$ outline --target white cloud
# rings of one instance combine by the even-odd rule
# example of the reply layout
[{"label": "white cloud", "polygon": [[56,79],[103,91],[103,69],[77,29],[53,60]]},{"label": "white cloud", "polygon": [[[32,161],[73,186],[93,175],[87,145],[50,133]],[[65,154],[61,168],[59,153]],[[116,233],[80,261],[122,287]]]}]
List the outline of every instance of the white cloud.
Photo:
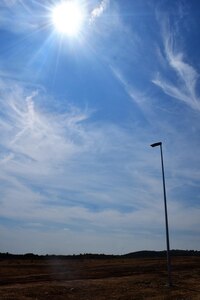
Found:
[{"label": "white cloud", "polygon": [[[40,92],[22,86],[13,81],[2,80],[0,86],[1,99],[0,104],[0,130],[1,136],[0,145],[1,217],[10,221],[8,226],[3,225],[3,234],[8,237],[3,240],[5,251],[36,252],[59,252],[59,248],[54,248],[52,240],[56,241],[63,250],[73,253],[82,252],[125,252],[147,248],[164,248],[164,237],[162,243],[160,240],[164,230],[163,216],[162,193],[160,182],[161,178],[156,175],[160,166],[157,155],[153,156],[149,144],[152,138],[140,128],[134,127],[134,134],[113,124],[94,123],[90,121],[90,111],[76,108],[69,106],[62,114],[49,106],[48,110],[43,107]],[[187,210],[180,205],[179,209],[170,202],[172,218],[178,213],[178,222],[173,222],[173,230],[185,230],[184,223]],[[190,216],[187,221],[187,230],[198,228],[198,219]],[[12,222],[15,227],[14,232],[30,242],[23,245],[14,240]],[[67,235],[71,242],[70,249],[63,241]],[[78,239],[81,235],[85,238]]]},{"label": "white cloud", "polygon": [[[121,253],[144,249],[165,249],[163,199],[160,171],[160,162],[158,154],[150,149],[149,144],[158,139],[166,139],[167,191],[169,191],[169,205],[170,227],[173,233],[172,244],[173,248],[186,247],[189,240],[193,249],[197,243],[197,235],[199,231],[199,210],[186,206],[174,196],[173,190],[179,186],[179,197],[182,184],[195,179],[198,185],[198,150],[192,159],[190,157],[191,150],[184,140],[186,134],[181,139],[173,125],[169,124],[169,120],[158,115],[151,96],[133,85],[133,77],[129,71],[140,58],[143,41],[136,31],[124,24],[120,17],[120,8],[116,3],[111,5],[114,12],[111,19],[107,18],[100,26],[93,26],[98,34],[99,42],[95,39],[95,50],[106,65],[110,66],[115,77],[120,82],[127,94],[142,110],[146,124],[140,121],[137,112],[129,112],[130,121],[123,125],[100,122],[92,122],[91,116],[92,112],[68,105],[56,111],[44,90],[41,98],[40,88],[33,88],[5,79],[13,77],[1,71],[0,92],[0,174],[1,210],[0,210],[3,251],[59,253],[100,252]],[[199,109],[196,88],[198,73],[188,62],[182,51],[178,51],[174,46],[174,39],[167,31],[164,36],[165,54],[163,66],[167,64],[177,77],[177,84],[162,79],[165,76],[157,76],[153,82],[167,94],[186,103],[195,109]],[[24,1],[18,1],[15,22],[5,13],[3,23],[10,30],[29,30],[32,25],[36,26],[38,21],[28,14],[30,6]],[[103,0],[91,13],[91,22],[95,23],[104,14],[110,2]],[[177,239],[177,232],[181,232],[182,239]],[[191,168],[191,159],[196,165]],[[140,68],[135,68],[135,76]],[[108,47],[112,43],[113,47]],[[90,43],[93,47],[91,38]]]},{"label": "white cloud", "polygon": [[148,98],[143,90],[143,92],[142,92],[133,87],[133,85],[128,83],[128,82],[122,74],[117,68],[111,66],[111,69],[114,75],[119,81],[122,85],[125,90],[132,100],[140,106],[144,108],[145,108],[144,105],[146,106],[147,101],[148,103]]},{"label": "white cloud", "polygon": [[95,22],[95,20],[101,16],[107,8],[109,4],[110,1],[108,0],[102,0],[98,6],[94,9],[93,10],[91,13],[90,21],[91,23]]},{"label": "white cloud", "polygon": [[[135,146],[132,138],[129,134],[118,127],[111,124],[90,124],[89,119],[90,113],[88,110],[82,111],[76,108],[71,107],[64,113],[58,113],[51,111],[45,111],[40,109],[41,105],[39,92],[34,92],[27,90],[13,82],[9,82],[1,81],[1,99],[0,103],[1,113],[0,123],[1,137],[1,153],[0,157],[1,171],[1,178],[6,182],[13,186],[13,190],[9,188],[9,195],[16,190],[20,191],[16,201],[20,200],[23,194],[29,197],[29,190],[32,195],[30,183],[37,186],[38,189],[49,186],[53,189],[66,189],[82,192],[83,203],[89,201],[107,203],[115,201],[119,204],[121,202],[120,195],[129,196],[129,192],[127,188],[129,185],[131,169],[129,175],[125,175],[130,167],[129,155]],[[128,176],[120,188],[121,175]],[[9,196],[11,202],[13,196]],[[40,194],[36,193],[36,198]]]},{"label": "white cloud", "polygon": [[58,120],[56,115],[49,113],[44,114],[35,108],[34,99],[37,95],[35,92],[27,96],[25,94],[23,90],[17,86],[13,86],[15,87],[8,90],[10,91],[2,91],[3,96],[0,102],[2,113],[1,124],[2,134],[3,134],[1,143],[16,157],[20,155],[27,159],[33,160],[41,163],[54,158],[61,159],[65,152],[65,157],[67,157],[78,150],[86,137],[84,132],[79,124],[85,119],[87,119],[87,114],[71,111],[61,115]]},{"label": "white cloud", "polygon": [[172,32],[165,26],[165,30],[163,30],[163,38],[165,53],[165,57],[171,69],[176,72],[177,78],[176,83],[169,80],[164,79],[162,75],[157,75],[155,79],[152,80],[153,83],[159,87],[168,95],[174,98],[184,102],[189,106],[195,110],[200,110],[200,100],[196,90],[197,84],[199,77],[198,73],[193,66],[188,63],[184,53],[177,48],[175,38]]}]

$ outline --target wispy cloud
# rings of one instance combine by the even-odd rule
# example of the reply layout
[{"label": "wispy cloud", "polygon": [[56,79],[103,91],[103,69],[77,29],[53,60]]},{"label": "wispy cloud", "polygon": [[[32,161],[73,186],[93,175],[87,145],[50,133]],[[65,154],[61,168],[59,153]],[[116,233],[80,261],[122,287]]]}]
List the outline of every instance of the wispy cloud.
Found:
[{"label": "wispy cloud", "polygon": [[[90,111],[71,107],[62,113],[41,109],[42,105],[39,92],[31,91],[12,81],[7,82],[3,80],[0,87],[1,93],[0,106],[1,110],[0,123],[1,139],[0,144],[1,152],[0,156],[1,200],[1,217],[25,224],[39,224],[63,228],[70,228],[70,230],[88,230],[92,228],[94,231],[120,234],[129,232],[133,226],[136,231],[145,230],[145,222],[156,229],[155,219],[160,223],[160,208],[156,205],[157,201],[153,196],[156,190],[157,180],[152,181],[151,176],[146,169],[146,151],[144,147],[145,141],[139,142],[122,129],[112,124],[89,124]],[[133,158],[132,154],[137,144],[144,159],[136,160],[137,150]],[[144,192],[144,185],[151,193]]]},{"label": "wispy cloud", "polygon": [[123,75],[122,72],[118,71],[120,70],[116,68],[111,66],[111,69],[114,75],[119,81],[122,85],[126,92],[132,100],[138,104],[140,106],[144,108],[145,108],[144,105],[148,99],[148,98],[145,93],[140,91],[135,88],[134,87],[132,84],[128,83],[128,82]]},{"label": "wispy cloud", "polygon": [[[1,133],[0,150],[1,208],[0,218],[9,220],[13,232],[12,223],[16,224],[14,232],[28,237],[32,231],[34,237],[29,247],[23,248],[29,251],[38,245],[41,236],[47,241],[48,249],[44,244],[42,250],[48,252],[51,246],[50,240],[55,240],[55,235],[60,237],[59,243],[67,252],[67,246],[62,241],[64,236],[68,236],[73,243],[72,252],[77,252],[76,248],[77,244],[79,251],[107,251],[113,252],[128,251],[128,249],[152,248],[152,242],[144,242],[151,238],[154,242],[154,247],[161,248],[160,237],[163,220],[162,216],[163,208],[160,202],[163,192],[160,188],[160,179],[155,174],[158,162],[157,155],[153,156],[148,146],[152,137],[148,133],[144,133],[141,128],[134,126],[134,134],[113,124],[101,123],[96,124],[90,121],[91,111],[87,109],[83,110],[69,105],[62,113],[49,106],[48,111],[43,104],[44,98],[39,90],[33,90],[13,81],[2,79],[0,86],[1,97],[0,104],[0,129]],[[171,205],[172,215],[179,210],[179,223],[174,222],[173,226],[179,230],[185,228],[183,223],[186,210],[182,205],[175,205]],[[117,237],[126,241],[126,247],[108,245],[100,246],[103,237],[107,240],[117,241]],[[2,225],[2,232],[11,238],[4,248],[8,247],[17,249],[15,245],[16,241],[6,225]],[[198,228],[198,218],[188,218],[187,229]],[[73,234],[78,235],[78,231],[88,242],[89,246],[84,244],[84,240],[73,239]],[[137,246],[134,246],[134,239],[137,239]],[[98,245],[98,249],[92,244]]]},{"label": "wispy cloud", "polygon": [[35,104],[34,100],[37,96],[37,92],[33,92],[29,95],[26,95],[21,87],[17,86],[8,89],[1,85],[1,90],[3,96],[0,103],[2,115],[1,120],[1,128],[3,133],[1,144],[12,152],[14,156],[23,155],[31,160],[43,162],[56,156],[58,160],[60,159],[65,152],[65,157],[77,151],[87,137],[79,124],[87,118],[87,113],[78,112],[78,110],[71,107],[69,112],[63,113],[59,118],[55,115],[48,114],[43,114],[35,108]]},{"label": "wispy cloud", "polygon": [[95,8],[93,10],[91,13],[90,20],[91,23],[95,22],[95,20],[101,16],[107,8],[109,4],[110,0],[102,0],[99,5]]},{"label": "wispy cloud", "polygon": [[200,101],[199,96],[196,89],[198,80],[199,79],[199,75],[195,68],[191,64],[187,62],[188,60],[184,52],[180,50],[177,45],[175,37],[172,30],[171,32],[168,26],[164,26],[163,35],[164,50],[165,50],[164,54],[169,66],[171,70],[175,72],[177,78],[175,83],[170,80],[165,80],[161,74],[157,75],[155,79],[152,80],[153,83],[161,88],[166,94],[170,96],[186,103],[187,105],[196,110],[200,110]]},{"label": "wispy cloud", "polygon": [[[39,35],[24,41],[12,34],[4,46],[13,45],[12,50],[5,51],[1,62],[0,81],[0,188],[1,197],[0,224],[3,251],[23,252],[64,253],[95,252],[125,253],[129,251],[145,249],[165,249],[164,228],[163,199],[159,153],[149,147],[150,143],[163,140],[166,169],[166,179],[170,224],[172,235],[172,247],[181,248],[190,243],[198,248],[199,220],[199,205],[193,206],[198,201],[199,173],[199,142],[196,138],[200,128],[198,120],[194,118],[190,125],[190,116],[196,116],[192,110],[184,110],[184,115],[169,105],[169,101],[159,101],[155,94],[160,90],[166,94],[199,111],[199,102],[197,90],[198,72],[186,56],[182,47],[178,46],[175,34],[166,26],[162,33],[162,43],[159,47],[160,61],[156,60],[155,47],[155,35],[151,33],[154,25],[152,10],[148,17],[145,10],[149,8],[144,5],[145,13],[138,12],[138,4],[128,3],[133,6],[133,14],[127,18],[126,5],[106,0],[96,0],[88,4],[90,27],[86,26],[85,41],[80,56],[74,59],[77,53],[72,45],[77,48],[77,40],[63,43],[63,47],[70,47],[60,51],[57,75],[55,85],[51,85],[51,75],[55,71],[53,65],[55,49],[59,47],[48,30],[46,38],[54,43],[41,51],[37,51],[43,36]],[[47,17],[50,1],[4,0],[1,5],[0,27],[15,33],[23,33],[21,37],[30,36]],[[54,95],[73,95],[73,90],[78,84],[80,88],[76,95],[76,103],[81,103],[81,107],[72,105],[69,99],[56,99],[46,91],[50,88]],[[83,107],[83,102],[86,97],[96,110],[95,105],[102,110],[98,112]],[[34,77],[38,85],[28,85],[24,81]],[[152,72],[160,72],[151,83]],[[41,77],[33,76],[42,68]],[[24,65],[28,65],[30,73],[25,71]],[[188,138],[193,134],[193,139],[188,145]],[[47,58],[48,64],[43,64],[43,57]],[[86,79],[79,74],[88,74]],[[103,92],[97,95],[99,87]],[[183,19],[183,10],[179,12]],[[191,158],[191,147],[194,153]],[[86,81],[90,85],[85,88]]]}]

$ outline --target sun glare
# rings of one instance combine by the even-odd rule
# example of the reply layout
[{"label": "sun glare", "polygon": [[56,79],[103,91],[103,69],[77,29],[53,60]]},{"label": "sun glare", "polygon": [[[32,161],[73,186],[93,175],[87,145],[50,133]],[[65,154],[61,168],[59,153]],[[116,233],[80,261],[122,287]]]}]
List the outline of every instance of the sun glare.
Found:
[{"label": "sun glare", "polygon": [[53,8],[52,13],[52,20],[56,30],[62,34],[65,34],[69,36],[77,36],[81,29],[83,24],[84,18],[84,13],[81,6],[77,1],[73,0],[67,0],[61,2]]}]

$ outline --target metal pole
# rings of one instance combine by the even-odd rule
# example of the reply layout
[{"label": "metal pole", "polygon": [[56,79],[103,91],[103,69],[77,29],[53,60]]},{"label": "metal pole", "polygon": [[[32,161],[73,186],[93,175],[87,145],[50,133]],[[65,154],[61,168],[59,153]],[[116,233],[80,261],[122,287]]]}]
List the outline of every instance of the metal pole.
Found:
[{"label": "metal pole", "polygon": [[161,159],[162,173],[163,185],[164,201],[165,217],[166,237],[167,253],[167,257],[168,275],[168,282],[170,288],[172,286],[171,271],[171,264],[170,251],[169,234],[168,220],[167,205],[166,195],[165,180],[164,168],[163,155],[162,146],[162,142],[158,142],[160,143],[155,143],[151,145],[153,147],[160,146]]},{"label": "metal pole", "polygon": [[168,219],[167,206],[166,193],[165,182],[164,165],[163,158],[162,143],[160,144],[161,160],[162,170],[163,186],[164,200],[165,216],[166,234],[166,238],[167,252],[167,256],[168,274],[168,282],[169,286],[172,286],[171,273],[171,264],[170,251],[169,234]]}]

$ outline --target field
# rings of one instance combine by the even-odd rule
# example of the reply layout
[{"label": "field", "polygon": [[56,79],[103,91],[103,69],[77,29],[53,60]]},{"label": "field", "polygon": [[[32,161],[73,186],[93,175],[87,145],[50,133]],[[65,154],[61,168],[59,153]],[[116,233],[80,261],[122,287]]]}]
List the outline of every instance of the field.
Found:
[{"label": "field", "polygon": [[30,299],[39,300],[75,300],[104,300],[121,299],[127,300],[138,299],[175,299],[179,300],[200,299],[200,257],[172,257],[173,288],[167,286],[166,258],[160,258],[101,258],[96,259],[88,258],[73,258],[73,259],[57,257],[51,258],[16,258],[1,258],[0,263],[0,300],[26,300]]}]

